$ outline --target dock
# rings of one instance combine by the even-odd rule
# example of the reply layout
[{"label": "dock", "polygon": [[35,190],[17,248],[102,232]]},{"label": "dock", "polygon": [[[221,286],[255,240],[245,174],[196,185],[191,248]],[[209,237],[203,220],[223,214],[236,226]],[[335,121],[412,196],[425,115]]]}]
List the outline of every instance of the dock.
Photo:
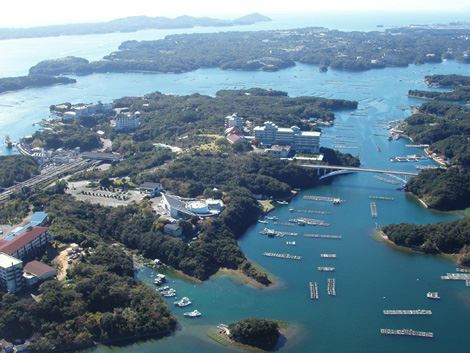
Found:
[{"label": "dock", "polygon": [[285,232],[272,229],[268,228],[264,228],[261,232],[260,230],[260,234],[269,236],[270,237],[279,237],[290,236],[294,236],[294,237],[298,235],[298,233],[294,232]]},{"label": "dock", "polygon": [[432,315],[432,311],[431,310],[417,309],[415,310],[383,310],[383,314],[386,315]]},{"label": "dock", "polygon": [[446,280],[470,280],[470,273],[448,273],[444,276],[441,276],[441,279]]},{"label": "dock", "polygon": [[371,202],[370,205],[371,216],[374,218],[377,218],[378,214],[377,211],[377,207],[375,202]]},{"label": "dock", "polygon": [[330,224],[322,220],[311,218],[301,217],[299,218],[293,218],[289,219],[289,222],[293,223],[297,223],[299,225],[303,225],[322,226],[326,226],[324,227],[330,226]]},{"label": "dock", "polygon": [[296,255],[292,255],[288,253],[278,253],[268,252],[264,252],[263,255],[269,257],[292,260],[301,260],[302,258],[302,256]]},{"label": "dock", "polygon": [[420,337],[429,338],[433,338],[434,336],[433,332],[417,331],[416,331],[412,329],[385,329],[381,328],[379,332],[383,335],[392,335],[409,336]]},{"label": "dock", "polygon": [[323,196],[307,195],[308,196],[303,196],[303,199],[306,200],[313,201],[330,202],[335,204],[339,204],[344,202],[346,200],[341,200],[340,198],[328,197]]},{"label": "dock", "polygon": [[470,287],[470,280],[466,280],[465,282],[467,287]]},{"label": "dock", "polygon": [[394,201],[394,197],[380,196],[376,195],[372,195],[368,197],[370,198],[368,199],[377,200]]},{"label": "dock", "polygon": [[318,286],[317,282],[309,282],[309,284],[310,298],[313,300],[318,300],[319,298]]},{"label": "dock", "polygon": [[326,215],[331,214],[331,212],[325,211],[315,210],[297,209],[289,209],[289,212],[294,213],[314,214],[322,215]]},{"label": "dock", "polygon": [[405,147],[414,148],[427,148],[430,146],[427,144],[406,144]]},{"label": "dock", "polygon": [[324,253],[320,254],[320,257],[323,258],[336,258],[337,256],[336,254],[332,253]]},{"label": "dock", "polygon": [[329,296],[336,296],[336,282],[334,278],[329,278],[327,281],[327,292]]},{"label": "dock", "polygon": [[470,269],[466,268],[456,268],[457,273],[458,272],[465,273],[470,273]]},{"label": "dock", "polygon": [[305,232],[304,237],[312,238],[325,239],[330,239],[341,240],[342,238],[342,236],[338,235],[332,235],[320,234],[310,233],[306,233]]},{"label": "dock", "polygon": [[317,270],[321,272],[333,272],[335,271],[335,267],[328,267],[321,266],[317,267]]}]

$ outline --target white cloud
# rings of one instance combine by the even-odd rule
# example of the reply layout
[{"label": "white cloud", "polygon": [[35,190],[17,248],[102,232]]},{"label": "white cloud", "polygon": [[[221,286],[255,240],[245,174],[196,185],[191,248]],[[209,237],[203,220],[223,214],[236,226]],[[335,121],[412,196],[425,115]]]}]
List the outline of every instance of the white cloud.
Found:
[{"label": "white cloud", "polygon": [[25,26],[76,22],[97,21],[120,17],[137,15],[160,16],[178,16],[183,14],[201,16],[206,15],[210,16],[231,17],[257,11],[267,14],[316,12],[321,11],[457,11],[467,6],[469,0],[448,0],[444,2],[440,0],[329,0],[205,0],[135,0],[129,1],[113,0],[14,0],[12,1],[4,1],[0,15],[0,26]]}]

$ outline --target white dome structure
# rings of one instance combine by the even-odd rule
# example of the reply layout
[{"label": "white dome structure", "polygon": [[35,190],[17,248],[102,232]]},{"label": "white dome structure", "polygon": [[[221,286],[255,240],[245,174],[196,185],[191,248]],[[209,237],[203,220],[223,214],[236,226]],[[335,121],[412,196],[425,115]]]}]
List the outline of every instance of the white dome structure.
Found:
[{"label": "white dome structure", "polygon": [[203,201],[194,201],[187,203],[186,209],[187,208],[191,211],[197,214],[206,214],[210,212],[207,203]]}]

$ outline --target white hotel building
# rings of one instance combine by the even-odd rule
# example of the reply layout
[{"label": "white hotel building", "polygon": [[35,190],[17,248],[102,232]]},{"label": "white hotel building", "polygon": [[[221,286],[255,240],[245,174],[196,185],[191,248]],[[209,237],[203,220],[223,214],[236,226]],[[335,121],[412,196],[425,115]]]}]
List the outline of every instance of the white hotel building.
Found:
[{"label": "white hotel building", "polygon": [[13,293],[17,292],[22,289],[23,283],[23,262],[20,260],[7,254],[1,253],[0,251],[0,290],[8,292]]},{"label": "white hotel building", "polygon": [[319,142],[321,133],[316,131],[302,131],[298,126],[293,126],[290,128],[280,128],[270,121],[266,121],[263,126],[258,126],[254,128],[255,141],[259,144],[263,146],[269,147],[273,145],[290,145],[296,152],[317,154],[319,151],[320,146]]}]

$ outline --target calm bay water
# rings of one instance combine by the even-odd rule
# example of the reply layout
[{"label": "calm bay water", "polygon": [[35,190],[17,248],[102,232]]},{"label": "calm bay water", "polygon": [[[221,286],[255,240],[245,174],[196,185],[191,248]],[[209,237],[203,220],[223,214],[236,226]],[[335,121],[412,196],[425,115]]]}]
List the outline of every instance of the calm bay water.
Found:
[{"label": "calm bay water", "polygon": [[[90,352],[145,353],[159,351],[169,353],[193,353],[232,352],[236,350],[213,343],[206,335],[207,330],[222,322],[230,322],[247,317],[265,317],[289,321],[295,329],[295,336],[279,351],[289,353],[392,353],[426,352],[431,353],[461,351],[466,343],[466,328],[470,323],[470,290],[461,283],[443,282],[438,276],[455,270],[455,264],[441,257],[420,255],[398,250],[372,238],[375,226],[399,222],[428,223],[456,219],[456,215],[439,213],[423,209],[417,201],[396,190],[394,185],[386,184],[365,173],[337,177],[331,184],[304,191],[287,206],[278,207],[273,213],[285,222],[292,216],[288,208],[332,211],[330,215],[310,217],[320,218],[330,223],[330,227],[275,227],[301,233],[296,239],[268,239],[258,233],[266,225],[258,224],[249,229],[239,242],[247,256],[279,278],[279,285],[273,288],[259,290],[239,284],[226,277],[218,277],[197,286],[177,279],[171,281],[180,296],[189,296],[204,316],[196,321],[182,317],[183,309],[171,308],[180,320],[182,328],[172,337],[119,348],[98,347]],[[405,141],[390,142],[382,135],[386,132],[379,125],[383,119],[403,119],[410,113],[402,107],[421,103],[406,96],[408,89],[424,89],[423,76],[434,73],[453,73],[470,74],[470,67],[453,62],[439,64],[394,68],[356,73],[332,71],[321,75],[316,67],[301,65],[278,72],[246,72],[205,69],[183,74],[103,74],[78,77],[78,84],[25,90],[0,95],[0,134],[9,133],[15,140],[34,131],[32,124],[47,116],[49,104],[65,101],[77,102],[108,101],[126,95],[140,95],[157,90],[165,93],[186,94],[197,92],[211,95],[220,89],[259,87],[283,90],[293,96],[308,95],[359,100],[358,111],[337,112],[336,127],[324,130],[324,135],[334,135],[345,143],[323,138],[322,144],[327,146],[342,145],[359,148],[344,150],[360,156],[363,166],[415,171],[414,164],[389,162],[389,157],[419,152],[405,146]],[[70,49],[69,37],[49,39],[51,43],[63,43],[64,52],[94,58],[102,56],[125,38],[141,38],[139,34],[117,34],[114,42],[101,40],[115,36],[83,36],[75,42],[76,48]],[[380,328],[407,328],[434,331],[434,340],[405,337],[383,337],[378,333]],[[432,317],[384,317],[382,309],[418,309],[433,309]],[[319,195],[339,197],[347,201],[339,206],[303,200],[300,195]],[[287,252],[304,256],[303,261],[288,261],[262,257],[264,251]],[[368,195],[393,196],[395,201],[377,201],[378,219],[371,218]],[[318,240],[301,237],[304,232],[343,235],[343,240]],[[319,281],[320,301],[312,302],[308,296],[308,281]],[[327,297],[326,280],[329,276],[337,279],[337,297]],[[8,59],[15,75],[31,65],[16,58]],[[424,295],[431,290],[440,292],[442,299],[436,302],[429,301]],[[336,273],[328,275],[317,271],[316,266],[336,266]],[[142,280],[152,283],[152,271],[145,269],[138,274]],[[62,54],[39,52],[32,62]],[[336,252],[338,259],[320,259],[320,253]],[[297,247],[286,246],[286,240],[296,240]],[[315,20],[304,25],[327,25]],[[346,22],[341,28],[354,27],[354,23]],[[376,24],[393,20],[373,19]],[[19,50],[16,44],[11,44],[14,50]],[[275,24],[261,24],[269,28]],[[243,28],[255,29],[258,25]]]}]

